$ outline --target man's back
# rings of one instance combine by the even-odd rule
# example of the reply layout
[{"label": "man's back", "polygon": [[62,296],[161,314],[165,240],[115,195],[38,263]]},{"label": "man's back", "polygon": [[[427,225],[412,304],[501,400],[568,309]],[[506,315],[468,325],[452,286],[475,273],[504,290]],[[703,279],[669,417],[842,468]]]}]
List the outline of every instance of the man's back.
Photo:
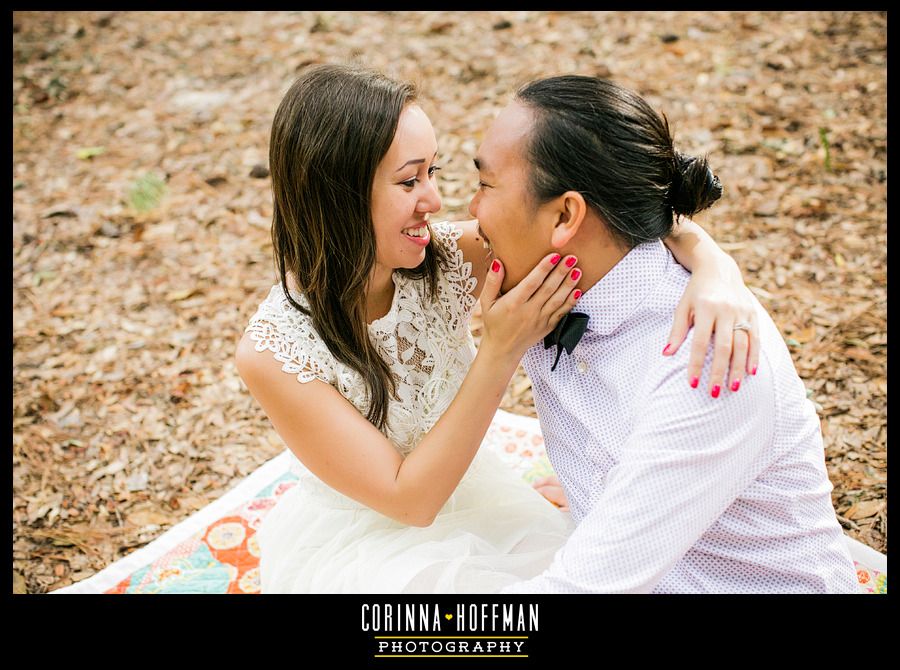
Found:
[{"label": "man's back", "polygon": [[[550,458],[564,487],[578,528],[547,574],[522,584],[520,591],[689,592],[857,592],[856,574],[831,502],[818,419],[776,326],[759,305],[762,350],[758,375],[746,379],[737,393],[726,391],[716,400],[686,383],[691,333],[674,357],[657,354],[667,336],[675,308],[690,277],[660,241],[637,246],[579,301],[578,310],[590,315],[588,330],[571,356],[563,356],[554,372],[549,370],[556,353],[537,344],[522,362],[533,382],[535,401]],[[702,379],[706,380],[712,355],[710,350]]]}]

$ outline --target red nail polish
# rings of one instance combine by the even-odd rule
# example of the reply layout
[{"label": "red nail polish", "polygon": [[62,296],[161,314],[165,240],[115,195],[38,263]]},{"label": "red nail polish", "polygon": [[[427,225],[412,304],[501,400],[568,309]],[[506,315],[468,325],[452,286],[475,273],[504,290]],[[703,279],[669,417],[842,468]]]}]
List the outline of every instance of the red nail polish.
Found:
[{"label": "red nail polish", "polygon": [[697,377],[692,377],[690,381],[690,386],[693,388],[697,388],[699,382],[699,378]]},{"label": "red nail polish", "polygon": [[574,300],[578,300],[581,296],[582,295],[582,291],[580,289],[576,289],[573,295]]},{"label": "red nail polish", "polygon": [[662,354],[664,355],[667,353],[671,346],[671,344],[667,344],[663,350]]},{"label": "red nail polish", "polygon": [[576,269],[571,272],[571,278],[572,280],[577,282],[581,276],[582,273],[581,270],[576,268]]},{"label": "red nail polish", "polygon": [[721,388],[720,385],[715,385],[712,389],[712,390],[711,394],[713,398],[717,398],[719,396]]},{"label": "red nail polish", "polygon": [[573,256],[565,261],[565,265],[570,268],[574,266],[577,261],[577,257]]},{"label": "red nail polish", "polygon": [[555,255],[551,257],[550,261],[552,265],[556,265],[559,261],[561,259],[561,255],[559,254],[553,254]]},{"label": "red nail polish", "polygon": [[498,260],[495,259],[492,263],[491,266],[491,270],[494,272],[499,272],[501,266]]},{"label": "red nail polish", "polygon": [[740,386],[740,380],[736,380],[732,383],[731,388],[732,393],[733,392],[737,392],[739,390]]},{"label": "red nail polish", "polygon": [[752,375],[756,375],[757,373],[757,366],[754,366],[751,373]]}]

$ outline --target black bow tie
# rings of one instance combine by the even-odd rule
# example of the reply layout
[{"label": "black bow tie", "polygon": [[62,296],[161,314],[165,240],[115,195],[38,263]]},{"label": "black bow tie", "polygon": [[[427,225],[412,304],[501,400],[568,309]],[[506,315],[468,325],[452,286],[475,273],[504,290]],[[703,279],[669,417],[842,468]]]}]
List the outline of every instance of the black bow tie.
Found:
[{"label": "black bow tie", "polygon": [[557,354],[550,371],[555,371],[563,349],[570,354],[581,339],[586,329],[589,319],[588,315],[578,312],[568,312],[554,330],[544,338],[544,349],[557,345]]}]

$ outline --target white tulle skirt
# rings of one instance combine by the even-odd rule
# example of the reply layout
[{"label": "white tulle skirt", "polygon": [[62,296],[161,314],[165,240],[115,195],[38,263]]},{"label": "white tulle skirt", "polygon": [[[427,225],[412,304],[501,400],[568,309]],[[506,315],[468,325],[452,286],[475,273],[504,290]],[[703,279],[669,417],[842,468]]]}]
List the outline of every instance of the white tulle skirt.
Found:
[{"label": "white tulle skirt", "polygon": [[494,593],[509,584],[535,576],[545,569],[574,527],[569,514],[561,512],[491,452],[482,447],[454,494],[430,526],[423,528],[404,525],[366,507],[326,486],[294,459],[293,469],[300,477],[297,484],[285,493],[264,519],[256,533],[260,549],[260,580],[262,593]]}]

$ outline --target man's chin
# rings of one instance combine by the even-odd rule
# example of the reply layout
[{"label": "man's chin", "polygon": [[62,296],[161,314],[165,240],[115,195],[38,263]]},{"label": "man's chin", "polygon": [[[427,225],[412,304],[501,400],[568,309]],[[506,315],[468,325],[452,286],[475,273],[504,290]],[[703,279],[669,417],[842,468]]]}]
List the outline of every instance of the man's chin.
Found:
[{"label": "man's chin", "polygon": [[492,250],[491,256],[499,261],[503,264],[505,272],[503,282],[502,282],[498,297],[504,295],[515,287],[523,277],[516,278],[511,276],[509,272],[509,267],[504,259],[496,253],[496,250]]},{"label": "man's chin", "polygon": [[499,291],[499,296],[504,295],[515,287],[516,283],[507,282],[505,278]]}]

